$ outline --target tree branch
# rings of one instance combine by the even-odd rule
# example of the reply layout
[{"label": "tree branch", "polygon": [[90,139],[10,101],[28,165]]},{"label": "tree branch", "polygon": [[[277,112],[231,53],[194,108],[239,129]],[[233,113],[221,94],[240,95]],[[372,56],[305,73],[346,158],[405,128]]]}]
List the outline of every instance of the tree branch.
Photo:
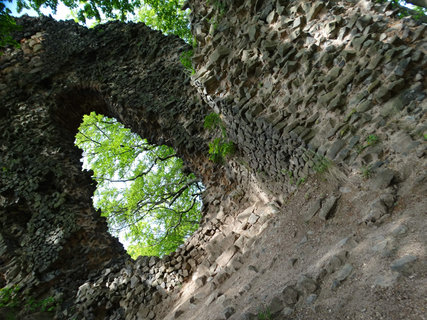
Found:
[{"label": "tree branch", "polygon": [[111,182],[118,182],[116,183],[124,182],[122,183],[126,182],[133,181],[149,173],[155,165],[157,163],[153,163],[150,167],[150,168],[143,172],[133,177],[126,179],[118,179],[120,180],[106,178],[102,177],[95,177],[95,179],[100,180]]},{"label": "tree branch", "polygon": [[97,124],[98,123],[93,122],[93,124],[105,137],[109,140],[111,140],[110,136],[103,131]]},{"label": "tree branch", "polygon": [[[161,239],[152,244],[148,245],[143,248],[146,248],[153,247],[158,245],[165,241],[168,236],[172,231],[177,229],[181,224],[183,221],[183,215],[193,209],[196,203],[197,197],[192,198],[192,202],[191,206],[187,210],[178,212],[176,210],[169,208],[164,208],[171,211],[175,214],[179,214],[179,218],[177,223],[174,225],[169,227],[164,234]],[[198,223],[200,222],[192,221],[184,221],[194,224]],[[137,222],[143,219],[138,219],[136,222]]]},{"label": "tree branch", "polygon": [[191,185],[199,181],[197,179],[193,179],[189,181],[177,191],[169,204],[170,207],[182,193]]},{"label": "tree branch", "polygon": [[427,8],[427,0],[406,0],[406,2],[420,7]]},{"label": "tree branch", "polygon": [[165,157],[161,157],[156,154],[158,160],[163,161],[167,160],[171,158],[176,157],[176,154],[172,154]]},{"label": "tree branch", "polygon": [[[395,3],[393,2],[394,5],[398,7],[398,9],[402,11],[402,12],[406,12],[409,15],[413,17],[417,17],[418,20],[422,22],[427,23],[427,16],[425,15],[419,16],[420,13],[419,12],[401,5],[399,3]],[[409,2],[408,0],[407,2]]]},{"label": "tree branch", "polygon": [[100,146],[101,146],[103,145],[99,142],[92,139],[88,136],[82,132],[80,132],[81,135],[87,139],[88,140],[82,141],[82,143],[91,142],[92,142]]}]

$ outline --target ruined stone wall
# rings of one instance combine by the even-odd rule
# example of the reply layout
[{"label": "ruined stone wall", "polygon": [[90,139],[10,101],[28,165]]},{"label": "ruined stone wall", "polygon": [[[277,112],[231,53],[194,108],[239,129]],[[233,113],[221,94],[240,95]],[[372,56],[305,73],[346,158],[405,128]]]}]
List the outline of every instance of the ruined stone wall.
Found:
[{"label": "ruined stone wall", "polygon": [[120,265],[129,259],[119,242],[108,234],[105,220],[92,207],[91,200],[95,187],[89,173],[81,171],[81,151],[74,147],[74,138],[83,115],[95,111],[117,119],[153,143],[168,144],[174,147],[190,168],[202,179],[208,181],[207,146],[200,134],[207,108],[200,103],[193,89],[185,84],[188,80],[179,61],[179,54],[188,46],[176,37],[166,37],[142,25],[111,23],[90,31],[71,22],[59,23],[49,18],[37,19],[23,17],[19,22],[24,28],[19,36],[21,49],[9,49],[1,57],[1,161],[1,267],[2,283],[11,286],[18,285],[35,297],[53,296],[59,300],[73,300],[77,289],[90,273],[111,265]]},{"label": "ruined stone wall", "polygon": [[[282,181],[295,182],[322,169],[324,161],[358,170],[363,166],[381,170],[399,159],[400,155],[424,150],[422,133],[426,130],[422,121],[425,96],[425,26],[410,19],[399,20],[394,17],[389,4],[380,4],[369,1],[321,1],[317,2],[281,1],[239,1],[226,3],[225,9],[193,2],[194,21],[192,25],[195,35],[201,46],[193,59],[197,72],[193,79],[210,106],[222,114],[228,125],[229,135],[241,148],[245,164],[258,174],[259,180],[265,180],[267,185],[277,182],[273,189],[280,193],[289,189]],[[370,134],[379,137],[374,146],[370,144]]]},{"label": "ruined stone wall", "polygon": [[[410,19],[398,20],[389,5],[366,1],[241,1],[206,2],[188,1],[192,11],[192,32],[199,43],[192,61],[196,72],[189,80],[179,62],[179,55],[189,47],[175,37],[166,37],[140,24],[109,23],[89,30],[69,22],[59,23],[49,19],[22,19],[21,49],[9,49],[1,58],[0,98],[1,143],[0,218],[2,222],[0,271],[5,285],[21,285],[34,295],[59,297],[63,302],[55,317],[66,319],[257,319],[257,308],[265,305],[279,318],[305,319],[359,317],[358,306],[351,298],[361,292],[377,303],[366,302],[367,318],[387,312],[387,319],[399,319],[398,311],[419,320],[423,284],[427,278],[424,260],[426,241],[420,216],[425,189],[426,105],[425,71],[427,62],[424,25]],[[164,258],[142,257],[132,262],[118,242],[106,233],[106,223],[92,207],[90,198],[95,187],[88,174],[80,171],[80,152],[73,147],[73,140],[82,115],[93,110],[114,117],[151,142],[171,144],[206,185],[202,226],[183,246]],[[207,160],[207,144],[211,136],[202,130],[204,116],[211,111],[219,113],[238,152],[223,166],[216,166]],[[385,293],[370,292],[367,283],[377,283]],[[385,273],[373,276],[367,270],[376,266]],[[337,289],[349,307],[347,311],[335,294]],[[417,285],[406,278],[398,281],[400,275],[416,277]],[[402,302],[400,294],[410,297],[410,303]]]}]

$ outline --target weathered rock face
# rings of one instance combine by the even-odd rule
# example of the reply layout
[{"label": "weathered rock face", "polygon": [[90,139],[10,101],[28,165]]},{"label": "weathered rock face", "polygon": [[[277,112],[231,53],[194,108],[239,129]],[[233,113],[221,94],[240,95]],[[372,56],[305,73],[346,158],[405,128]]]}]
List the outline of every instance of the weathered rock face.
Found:
[{"label": "weathered rock face", "polygon": [[[189,49],[180,39],[164,36],[140,24],[109,23],[89,30],[69,22],[57,22],[47,19],[22,18],[21,49],[9,50],[1,57],[0,98],[1,153],[0,204],[0,272],[2,285],[21,285],[31,296],[53,296],[63,301],[55,316],[60,319],[257,319],[257,313],[268,309],[277,319],[352,318],[422,319],[422,303],[427,275],[426,260],[425,211],[426,96],[425,73],[427,63],[425,26],[409,19],[397,20],[388,5],[367,1],[226,1],[213,4],[190,0],[193,33],[199,44],[192,61],[197,72],[189,80],[179,62],[180,53]],[[82,116],[92,110],[115,118],[153,143],[172,145],[208,188],[204,196],[204,218],[200,229],[180,249],[163,258],[141,257],[132,262],[116,239],[108,235],[105,222],[90,204],[94,186],[89,173],[81,172],[80,153],[72,144]],[[216,167],[206,159],[209,133],[203,132],[203,119],[210,110],[221,113],[228,133],[239,151],[224,167]]]},{"label": "weathered rock face", "polygon": [[[274,187],[279,193],[289,188],[282,182],[301,179],[322,169],[325,158],[338,164],[358,167],[365,166],[375,169],[384,166],[385,162],[398,161],[400,155],[424,149],[420,142],[421,134],[426,129],[420,121],[425,93],[425,26],[410,20],[393,20],[386,6],[367,1],[359,1],[354,4],[344,1],[315,2],[252,1],[230,3],[222,16],[215,15],[219,9],[194,3],[194,35],[203,44],[193,60],[197,73],[193,80],[210,105],[223,114],[228,124],[229,134],[238,144],[250,168],[259,173],[271,188],[273,182],[279,182]],[[405,134],[392,132],[404,126],[413,128]],[[217,20],[217,29],[209,30],[210,20]],[[399,119],[399,124],[393,123],[393,119]]]},{"label": "weathered rock face", "polygon": [[[187,162],[190,168],[201,176],[209,169],[200,166],[206,161],[206,144],[200,134],[207,108],[200,103],[195,92],[190,86],[179,62],[179,53],[188,47],[179,39],[172,37],[167,38],[143,25],[112,23],[91,31],[69,22],[58,23],[53,20],[24,18],[19,21],[23,26],[21,49],[9,51],[1,57],[2,72],[1,81],[1,143],[2,149],[1,166],[2,273],[7,283],[22,284],[35,293],[46,293],[47,286],[58,290],[49,295],[75,295],[77,288],[90,272],[101,270],[107,265],[119,265],[129,258],[117,240],[108,235],[106,223],[91,206],[91,199],[95,186],[88,173],[81,172],[80,151],[73,146],[75,134],[84,114],[94,111],[116,118],[154,143],[173,145]],[[117,36],[108,38],[110,33]]]}]

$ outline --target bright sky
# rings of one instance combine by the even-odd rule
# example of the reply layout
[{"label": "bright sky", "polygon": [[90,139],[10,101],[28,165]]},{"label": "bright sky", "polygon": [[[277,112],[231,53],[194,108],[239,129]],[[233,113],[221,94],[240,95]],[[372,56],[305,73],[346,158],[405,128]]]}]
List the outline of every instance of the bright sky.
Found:
[{"label": "bright sky", "polygon": [[[71,10],[67,7],[60,1],[58,1],[57,11],[55,15],[50,8],[42,7],[41,10],[42,13],[47,16],[51,15],[55,20],[71,20],[69,19],[75,20],[71,14]],[[17,13],[16,8],[16,0],[12,0],[12,3],[4,0],[0,0],[5,3],[6,7],[12,11],[12,16],[19,17],[27,13],[30,16],[38,16],[37,12],[32,9],[24,9],[19,13]],[[88,27],[92,26],[96,23],[96,19],[87,19],[84,25]],[[136,17],[130,13],[128,13],[128,19],[132,20]],[[100,12],[101,18],[103,21],[105,17],[102,12]]]},{"label": "bright sky", "polygon": [[[43,14],[48,15],[52,15],[53,18],[57,20],[66,20],[73,19],[70,13],[70,9],[65,6],[61,1],[58,5],[56,14],[53,14],[51,9],[49,8],[42,8],[41,10]],[[9,8],[12,12],[12,16],[18,17],[27,14],[31,16],[37,16],[37,13],[33,10],[24,9],[19,13],[17,13],[16,8],[16,1],[14,0],[11,3],[7,1],[3,1],[7,8]]]}]

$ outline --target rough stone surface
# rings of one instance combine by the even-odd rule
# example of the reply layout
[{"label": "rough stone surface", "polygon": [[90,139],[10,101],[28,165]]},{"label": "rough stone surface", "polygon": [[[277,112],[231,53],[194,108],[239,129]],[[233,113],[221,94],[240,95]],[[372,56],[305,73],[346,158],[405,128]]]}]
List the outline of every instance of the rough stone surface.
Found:
[{"label": "rough stone surface", "polygon": [[334,196],[332,196],[328,198],[322,203],[322,207],[319,212],[318,216],[323,220],[325,220],[329,218],[332,210],[336,204],[338,198]]},{"label": "rough stone surface", "polygon": [[301,291],[305,294],[309,294],[314,292],[317,288],[317,285],[315,281],[309,277],[304,275],[302,275],[298,280],[297,285],[297,289]]},{"label": "rough stone surface", "polygon": [[288,286],[283,289],[282,293],[283,297],[282,295],[283,300],[286,305],[294,305],[298,300],[298,293],[295,289],[295,288],[291,286]]},{"label": "rough stone surface", "polygon": [[[425,246],[426,142],[426,57],[425,26],[408,18],[399,20],[389,5],[370,1],[225,1],[226,6],[191,0],[191,29],[198,42],[193,59],[194,75],[190,78],[178,60],[182,52],[191,48],[176,37],[166,37],[140,24],[111,22],[88,30],[71,22],[56,22],[49,18],[20,18],[23,29],[15,35],[22,47],[6,49],[0,57],[0,222],[0,285],[20,286],[33,297],[57,297],[61,304],[51,316],[57,319],[184,319],[188,320],[253,319],[275,299],[279,317],[305,319],[341,319],[423,319],[426,266]],[[83,114],[93,111],[114,117],[152,143],[172,145],[185,163],[205,184],[202,226],[180,248],[161,259],[153,257],[130,259],[116,239],[108,235],[106,222],[92,206],[91,199],[95,186],[88,172],[81,172],[80,152],[73,147],[74,136]],[[220,166],[209,161],[208,144],[214,137],[203,129],[204,117],[210,112],[219,113],[237,152]],[[337,190],[344,191],[337,201]]]},{"label": "rough stone surface", "polygon": [[396,271],[405,275],[410,275],[413,271],[412,267],[415,262],[417,261],[417,256],[407,255],[403,257],[392,262],[390,266],[391,270]]}]

